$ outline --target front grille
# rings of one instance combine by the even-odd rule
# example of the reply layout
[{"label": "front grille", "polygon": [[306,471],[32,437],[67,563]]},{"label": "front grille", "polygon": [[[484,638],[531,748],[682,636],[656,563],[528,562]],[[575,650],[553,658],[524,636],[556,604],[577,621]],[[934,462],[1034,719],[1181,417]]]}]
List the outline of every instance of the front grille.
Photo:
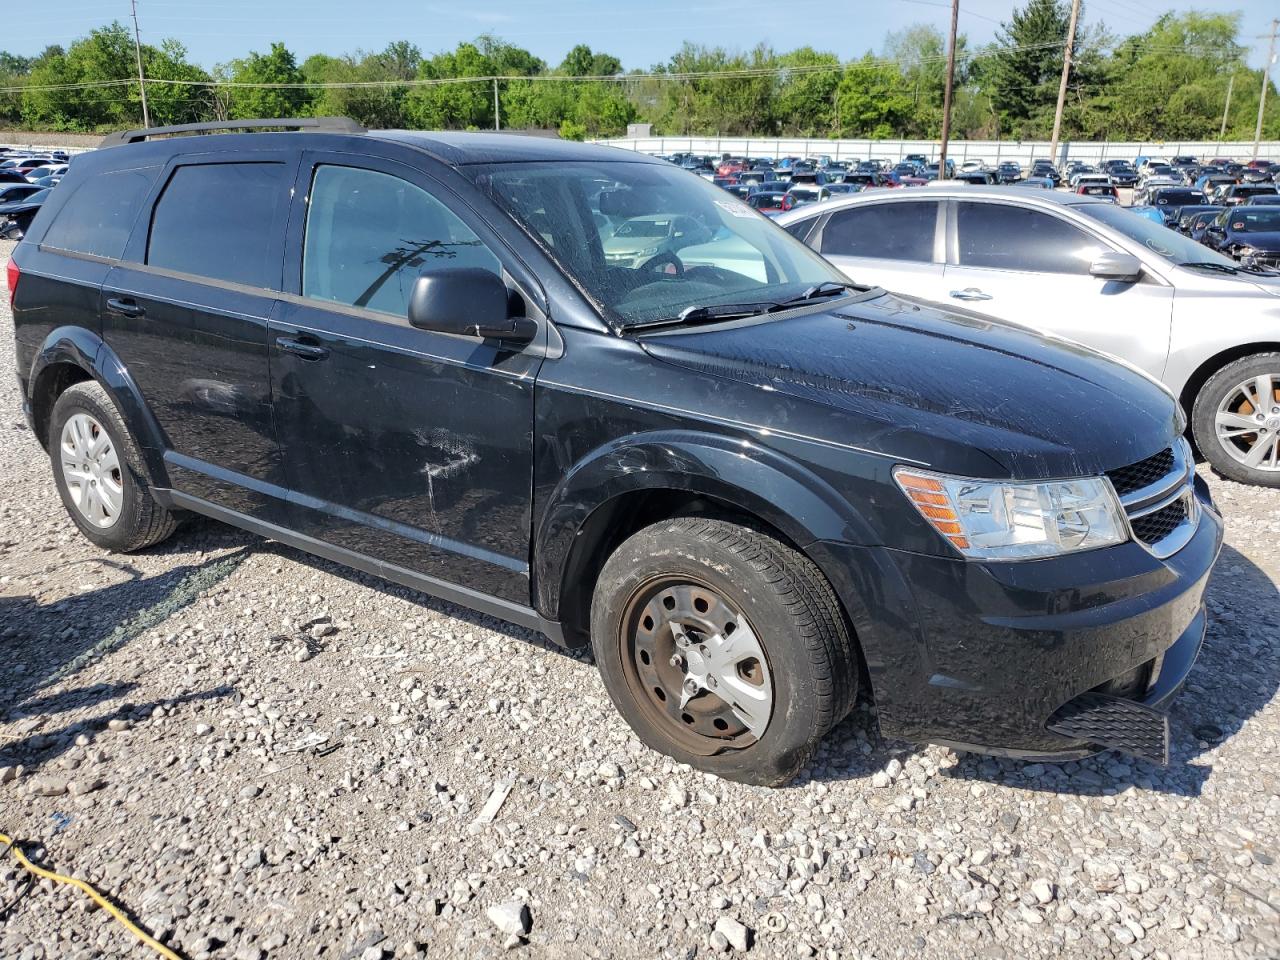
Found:
[{"label": "front grille", "polygon": [[1107,475],[1125,510],[1133,536],[1153,554],[1162,559],[1172,555],[1188,543],[1198,526],[1199,509],[1192,483],[1193,474],[1191,450],[1186,441],[1180,438],[1175,445],[1136,463],[1111,471]]},{"label": "front grille", "polygon": [[1161,509],[1133,520],[1131,526],[1136,537],[1149,545],[1155,545],[1162,541],[1181,525],[1187,518],[1187,510],[1185,501],[1180,499]]},{"label": "front grille", "polygon": [[1166,448],[1158,453],[1139,462],[1108,472],[1109,477],[1118,495],[1123,497],[1152,484],[1174,471],[1176,463],[1172,448]]}]

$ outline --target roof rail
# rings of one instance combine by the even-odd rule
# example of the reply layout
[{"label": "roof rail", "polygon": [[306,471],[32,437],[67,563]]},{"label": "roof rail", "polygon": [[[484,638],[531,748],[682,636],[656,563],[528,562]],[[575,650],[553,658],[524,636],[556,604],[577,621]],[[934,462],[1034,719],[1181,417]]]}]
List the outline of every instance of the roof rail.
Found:
[{"label": "roof rail", "polygon": [[365,133],[367,129],[348,117],[316,117],[312,118],[289,118],[236,120],[186,124],[121,131],[107,135],[100,143],[101,148],[145,141],[151,138],[175,134],[201,134],[210,132],[258,129],[292,129],[346,133]]}]

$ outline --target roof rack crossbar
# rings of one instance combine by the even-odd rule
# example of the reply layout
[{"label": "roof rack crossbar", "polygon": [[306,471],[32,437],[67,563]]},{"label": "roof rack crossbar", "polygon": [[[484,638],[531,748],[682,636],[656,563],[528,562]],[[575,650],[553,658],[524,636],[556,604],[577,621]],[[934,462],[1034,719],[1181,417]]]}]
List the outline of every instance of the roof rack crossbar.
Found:
[{"label": "roof rack crossbar", "polygon": [[106,147],[141,142],[150,138],[174,134],[196,134],[227,130],[276,129],[303,129],[315,131],[346,133],[365,133],[367,129],[348,117],[314,117],[307,118],[249,119],[186,124],[128,130],[109,134],[100,143],[99,147]]}]

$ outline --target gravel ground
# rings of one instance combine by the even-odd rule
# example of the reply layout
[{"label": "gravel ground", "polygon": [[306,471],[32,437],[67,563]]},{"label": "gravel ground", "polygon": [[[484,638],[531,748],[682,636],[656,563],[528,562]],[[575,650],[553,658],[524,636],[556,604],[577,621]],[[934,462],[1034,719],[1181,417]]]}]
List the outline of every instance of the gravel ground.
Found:
[{"label": "gravel ground", "polygon": [[[53,867],[93,881],[189,958],[490,956],[691,958],[745,950],[761,956],[854,958],[1273,957],[1280,955],[1280,655],[1280,494],[1209,479],[1228,519],[1228,543],[1209,591],[1212,621],[1204,653],[1173,714],[1175,763],[1164,770],[1114,755],[1057,765],[1006,762],[881,739],[865,706],[834,730],[811,768],[786,790],[753,789],[699,774],[644,749],[613,710],[589,658],[566,655],[526,632],[206,521],[192,521],[162,547],[136,556],[106,556],[77,535],[57,500],[47,463],[21,421],[8,313],[0,315],[0,470],[0,831],[20,837]],[[0,958],[139,957],[144,951],[74,891],[27,883],[10,857],[0,867]]]}]

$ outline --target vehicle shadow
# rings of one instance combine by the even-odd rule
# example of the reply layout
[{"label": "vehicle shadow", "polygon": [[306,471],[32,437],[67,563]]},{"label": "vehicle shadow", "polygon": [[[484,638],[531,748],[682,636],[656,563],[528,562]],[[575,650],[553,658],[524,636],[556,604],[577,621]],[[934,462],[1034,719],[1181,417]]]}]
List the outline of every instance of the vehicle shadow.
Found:
[{"label": "vehicle shadow", "polygon": [[[1239,733],[1247,721],[1272,701],[1280,688],[1280,595],[1269,575],[1229,545],[1224,547],[1207,590],[1209,624],[1202,651],[1182,692],[1174,699],[1171,710],[1171,762],[1167,768],[1109,751],[1080,761],[1035,764],[960,752],[955,762],[939,771],[943,776],[1022,789],[1088,796],[1115,795],[1131,787],[1188,797],[1199,796],[1214,767],[1204,755]],[[832,731],[810,771],[795,781],[869,779],[896,758],[902,763],[920,750],[916,746],[879,737],[865,703]]]},{"label": "vehicle shadow", "polygon": [[[180,565],[149,578],[129,562],[105,556],[70,562],[60,572],[83,564],[99,564],[127,575],[127,579],[46,604],[33,595],[0,597],[0,661],[6,665],[0,679],[0,766],[22,764],[30,770],[66,751],[80,733],[92,733],[115,719],[138,719],[151,713],[156,706],[231,694],[230,688],[221,687],[140,704],[127,699],[138,686],[136,677],[53,690],[96,660],[125,647],[199,598],[203,593],[231,575],[251,552],[243,545],[208,562]],[[185,546],[179,542],[152,551],[157,555],[180,552]],[[77,717],[59,725],[57,717],[73,713]]]}]

